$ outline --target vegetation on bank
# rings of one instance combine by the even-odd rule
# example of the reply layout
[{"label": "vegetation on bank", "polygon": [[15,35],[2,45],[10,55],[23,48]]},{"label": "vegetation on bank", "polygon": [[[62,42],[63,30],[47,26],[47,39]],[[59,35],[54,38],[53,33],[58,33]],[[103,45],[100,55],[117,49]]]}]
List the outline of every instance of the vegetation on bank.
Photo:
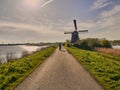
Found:
[{"label": "vegetation on bank", "polygon": [[[109,41],[105,39],[92,38],[88,38],[88,39],[81,40],[76,44],[73,45],[76,47],[81,48],[87,50],[94,50],[95,47],[104,48],[111,48],[112,47]],[[66,46],[69,46],[70,42],[68,39],[66,42],[66,44],[69,44]]]},{"label": "vegetation on bank", "polygon": [[104,38],[103,39],[93,38],[89,38],[81,40],[76,44],[72,44],[74,45],[70,44],[70,41],[68,40],[66,40],[65,44],[64,42],[65,46],[71,47],[69,46],[73,46],[81,49],[95,51],[103,53],[112,55],[116,56],[120,56],[120,50],[118,49],[116,49],[112,48],[112,45],[116,44],[114,45],[119,45],[118,42],[119,44],[120,40],[109,41]]},{"label": "vegetation on bank", "polygon": [[112,44],[110,45],[120,45],[120,40],[114,40],[112,41],[108,41]]},{"label": "vegetation on bank", "polygon": [[0,67],[0,90],[13,90],[13,88],[14,88],[27,77],[30,73],[42,63],[46,58],[52,54],[55,49],[55,47],[49,47],[30,55],[22,58],[16,61],[12,61],[5,64],[1,64]]},{"label": "vegetation on bank", "polygon": [[112,55],[116,56],[120,56],[120,49],[107,48],[95,48],[94,50],[98,52],[99,52]]},{"label": "vegetation on bank", "polygon": [[96,47],[109,48],[111,48],[112,47],[108,40],[104,39],[100,39],[88,38],[89,39],[81,40],[78,46],[76,44],[77,47],[88,50],[92,50]]},{"label": "vegetation on bank", "polygon": [[91,74],[105,89],[106,90],[120,90],[120,56],[115,56],[117,57],[109,55],[96,52],[92,51],[83,50],[75,47],[70,47],[72,48],[67,48],[68,51],[83,65]]}]

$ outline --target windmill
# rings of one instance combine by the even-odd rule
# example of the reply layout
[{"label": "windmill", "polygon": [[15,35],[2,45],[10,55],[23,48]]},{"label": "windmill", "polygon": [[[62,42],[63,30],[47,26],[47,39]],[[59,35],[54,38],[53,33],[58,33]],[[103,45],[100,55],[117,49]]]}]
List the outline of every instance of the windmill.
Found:
[{"label": "windmill", "polygon": [[73,44],[77,44],[79,40],[79,33],[82,32],[88,32],[88,30],[85,30],[77,31],[77,25],[76,20],[73,20],[75,29],[75,31],[71,32],[64,32],[64,34],[71,34],[72,35],[71,38],[71,43]]}]

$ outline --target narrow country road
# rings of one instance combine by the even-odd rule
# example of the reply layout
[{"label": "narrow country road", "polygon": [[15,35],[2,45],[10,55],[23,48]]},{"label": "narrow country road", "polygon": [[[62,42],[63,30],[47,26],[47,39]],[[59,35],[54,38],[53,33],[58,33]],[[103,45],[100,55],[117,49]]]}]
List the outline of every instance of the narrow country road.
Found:
[{"label": "narrow country road", "polygon": [[16,88],[14,89],[17,90],[103,90],[103,89],[89,74],[78,62],[75,58],[64,49],[65,50],[59,51],[57,48],[56,51],[40,66],[30,75]]}]

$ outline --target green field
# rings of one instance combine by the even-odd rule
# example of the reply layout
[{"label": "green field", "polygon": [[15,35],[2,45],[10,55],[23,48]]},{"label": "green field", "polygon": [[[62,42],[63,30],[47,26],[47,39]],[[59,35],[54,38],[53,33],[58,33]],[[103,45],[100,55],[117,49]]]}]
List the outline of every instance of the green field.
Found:
[{"label": "green field", "polygon": [[72,47],[71,48],[67,48],[68,51],[79,61],[82,65],[91,75],[93,77],[102,85],[105,90],[120,90],[120,56],[116,57],[118,56],[113,56],[109,55],[96,52],[92,51],[83,50],[78,48]]},{"label": "green field", "polygon": [[13,90],[13,88],[14,88],[27,77],[30,73],[42,63],[46,58],[52,54],[55,49],[55,47],[50,47],[45,49],[44,49],[33,54],[26,57],[24,57],[18,60],[10,62],[5,64],[1,64],[0,67],[0,90]]}]

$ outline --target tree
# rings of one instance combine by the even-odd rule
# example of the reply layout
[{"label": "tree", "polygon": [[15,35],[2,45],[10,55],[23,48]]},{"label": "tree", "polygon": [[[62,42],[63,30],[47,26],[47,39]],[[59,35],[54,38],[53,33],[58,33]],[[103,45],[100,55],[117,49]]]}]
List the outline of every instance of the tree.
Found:
[{"label": "tree", "polygon": [[111,48],[112,47],[108,40],[103,39],[101,42],[101,46],[107,48]]}]

